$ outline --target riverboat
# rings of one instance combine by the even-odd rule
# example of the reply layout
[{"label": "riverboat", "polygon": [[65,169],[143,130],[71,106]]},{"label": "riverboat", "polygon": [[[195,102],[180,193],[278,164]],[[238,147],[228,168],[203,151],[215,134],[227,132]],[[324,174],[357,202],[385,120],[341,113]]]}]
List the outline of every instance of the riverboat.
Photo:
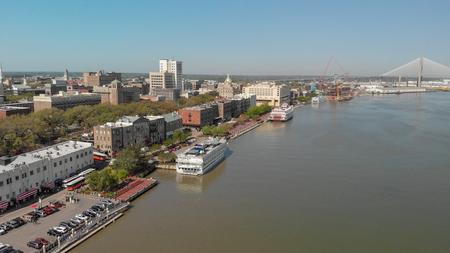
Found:
[{"label": "riverboat", "polygon": [[177,161],[176,169],[177,173],[183,174],[196,175],[202,175],[206,173],[222,161],[225,156],[225,154],[227,143],[225,138],[220,139],[216,138],[210,138],[201,143],[197,144],[192,148],[179,155]]},{"label": "riverboat", "polygon": [[284,102],[281,106],[273,109],[269,117],[267,118],[271,121],[286,121],[290,120],[293,116],[293,111],[294,111],[293,107],[285,103]]}]

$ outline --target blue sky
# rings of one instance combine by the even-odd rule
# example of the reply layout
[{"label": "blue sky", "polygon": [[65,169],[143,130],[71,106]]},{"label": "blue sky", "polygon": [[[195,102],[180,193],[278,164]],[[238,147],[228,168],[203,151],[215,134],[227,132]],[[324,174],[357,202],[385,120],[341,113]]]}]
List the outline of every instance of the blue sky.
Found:
[{"label": "blue sky", "polygon": [[[92,1],[41,1],[2,1],[0,11],[0,56],[4,71],[63,71],[67,69],[75,72],[103,70],[121,72],[141,72],[158,71],[158,60],[164,58],[182,60],[185,74],[278,75],[321,75],[332,55],[350,75],[379,75],[422,56],[450,67],[450,35],[449,31],[450,17],[450,1],[395,1],[263,1],[228,0],[224,1]],[[343,73],[333,61],[327,74]]]}]

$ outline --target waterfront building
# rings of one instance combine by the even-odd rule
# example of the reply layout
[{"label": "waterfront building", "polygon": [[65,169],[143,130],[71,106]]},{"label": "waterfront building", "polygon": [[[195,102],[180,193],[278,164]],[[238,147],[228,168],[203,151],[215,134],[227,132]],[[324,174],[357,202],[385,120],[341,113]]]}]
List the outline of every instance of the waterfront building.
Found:
[{"label": "waterfront building", "polygon": [[0,106],[0,119],[3,118],[5,118],[12,115],[21,114],[28,114],[32,112],[32,111],[31,107],[22,107],[8,106],[2,105],[4,106]]},{"label": "waterfront building", "polygon": [[165,121],[163,116],[145,116],[149,121],[149,139],[145,140],[147,146],[148,145],[157,144],[161,143],[163,139],[165,139],[166,135],[165,134]]},{"label": "waterfront building", "polygon": [[259,84],[243,87],[243,94],[255,94],[257,101],[257,107],[267,102],[269,106],[279,106],[284,103],[289,103],[290,91],[290,87],[283,84],[284,85]]},{"label": "waterfront building", "polygon": [[219,115],[218,106],[216,102],[204,104],[197,106],[185,108],[179,110],[179,114],[182,118],[182,122],[183,126],[190,127],[194,127],[200,129],[206,126],[212,125],[219,119]]},{"label": "waterfront building", "polygon": [[183,130],[182,118],[178,113],[174,112],[171,113],[163,115],[165,123],[165,139],[168,139],[172,137],[176,130]]},{"label": "waterfront building", "polygon": [[107,151],[110,156],[115,155],[119,151],[126,148],[131,145],[139,144],[144,142],[144,140],[149,139],[150,134],[149,127],[149,120],[146,118],[135,116],[125,116],[115,122],[108,122],[103,125],[99,125],[94,127],[94,146],[98,149]]},{"label": "waterfront building", "polygon": [[403,93],[411,93],[426,92],[426,88],[422,87],[397,87],[381,88],[379,87],[372,90],[376,93],[384,94]]},{"label": "waterfront building", "polygon": [[105,71],[103,70],[99,70],[96,72],[85,72],[83,73],[84,85],[87,86],[94,86],[92,87],[98,86],[105,85],[109,84],[115,80],[122,81],[121,73],[109,72],[105,73]]},{"label": "waterfront building", "polygon": [[99,94],[95,94],[75,93],[59,92],[59,95],[48,95],[42,94],[33,97],[34,103],[34,108],[35,112],[45,109],[54,107],[59,109],[64,110],[75,107],[81,105],[89,105],[93,106],[101,102],[101,97]]},{"label": "waterfront building", "polygon": [[177,88],[181,90],[182,91],[186,90],[185,89],[182,84],[182,61],[169,60],[165,59],[161,59],[159,63],[159,69],[161,73],[164,72],[173,73],[174,77],[173,88]]},{"label": "waterfront building", "polygon": [[5,208],[9,205],[13,205],[18,202],[34,196],[39,192],[54,186],[55,182],[60,182],[64,179],[69,177],[70,173],[77,173],[89,167],[93,162],[93,148],[91,143],[72,141],[68,141],[12,157],[0,157],[0,208]]},{"label": "waterfront building", "polygon": [[135,86],[130,86],[126,87],[122,86],[121,81],[115,80],[108,85],[96,86],[93,89],[93,93],[101,95],[101,103],[109,102],[114,105],[117,105],[125,103],[138,102],[140,101],[140,89]]}]

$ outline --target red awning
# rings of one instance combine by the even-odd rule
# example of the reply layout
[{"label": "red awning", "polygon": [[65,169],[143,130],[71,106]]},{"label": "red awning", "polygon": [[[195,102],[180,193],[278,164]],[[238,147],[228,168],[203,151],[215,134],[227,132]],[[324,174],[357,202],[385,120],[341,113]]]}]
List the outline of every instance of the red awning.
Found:
[{"label": "red awning", "polygon": [[52,182],[48,182],[50,183],[46,183],[45,186],[47,187],[51,187],[55,184]]},{"label": "red awning", "polygon": [[150,137],[149,139],[146,139],[143,141],[147,142],[151,141]]},{"label": "red awning", "polygon": [[9,202],[7,201],[3,201],[1,202],[0,203],[0,208],[6,208],[9,204]]},{"label": "red awning", "polygon": [[19,200],[21,200],[32,195],[37,194],[37,189],[32,189],[24,193],[18,195],[17,198]]}]

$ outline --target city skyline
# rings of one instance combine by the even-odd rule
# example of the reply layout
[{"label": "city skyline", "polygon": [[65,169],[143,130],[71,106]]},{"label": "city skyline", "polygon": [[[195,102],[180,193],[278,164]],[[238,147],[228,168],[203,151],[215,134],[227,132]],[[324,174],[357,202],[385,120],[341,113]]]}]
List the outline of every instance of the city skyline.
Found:
[{"label": "city skyline", "polygon": [[[228,73],[236,75],[322,75],[332,55],[349,75],[380,75],[422,56],[450,67],[450,59],[443,53],[449,48],[450,36],[444,32],[450,18],[446,13],[450,6],[449,1],[435,1],[431,3],[416,1],[376,1],[371,2],[343,1],[332,3],[326,1],[308,2],[286,1],[229,1],[221,3],[202,1],[183,2],[179,1],[151,3],[144,1],[125,2],[117,1],[74,2],[29,1],[3,3],[0,15],[4,37],[0,42],[0,56],[4,72],[62,71],[67,68],[72,72],[85,72],[99,69],[127,73],[157,72],[159,59],[172,59],[184,62],[183,74],[199,74],[214,75]],[[332,62],[326,75],[343,74],[338,66]]]}]

